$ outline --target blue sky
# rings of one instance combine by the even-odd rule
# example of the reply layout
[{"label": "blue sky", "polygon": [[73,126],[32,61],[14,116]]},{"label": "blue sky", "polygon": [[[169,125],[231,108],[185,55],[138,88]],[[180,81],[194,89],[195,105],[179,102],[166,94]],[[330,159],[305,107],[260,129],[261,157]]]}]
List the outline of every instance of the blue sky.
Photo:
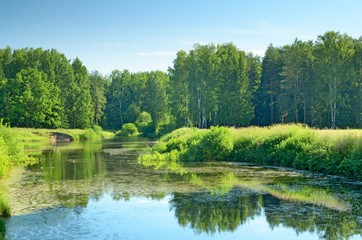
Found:
[{"label": "blue sky", "polygon": [[127,69],[132,72],[156,70],[166,71],[171,66],[178,50],[191,50],[195,43],[219,43],[232,42],[240,49],[251,51],[261,55],[270,43],[279,46],[292,43],[296,37],[302,40],[315,40],[317,36],[331,30],[345,33],[357,39],[362,35],[362,0],[336,1],[332,0],[276,1],[232,1],[196,0],[164,1],[138,0],[120,1],[112,0],[0,0],[0,47],[22,48],[27,47],[49,49],[54,48],[65,54],[68,59],[80,58],[90,71],[97,70],[104,74],[108,74],[115,69]]}]

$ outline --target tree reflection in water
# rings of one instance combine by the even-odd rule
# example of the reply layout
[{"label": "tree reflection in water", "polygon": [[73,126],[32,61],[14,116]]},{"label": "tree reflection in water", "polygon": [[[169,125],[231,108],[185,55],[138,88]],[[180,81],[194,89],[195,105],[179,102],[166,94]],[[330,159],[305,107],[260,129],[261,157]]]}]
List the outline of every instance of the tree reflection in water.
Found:
[{"label": "tree reflection in water", "polygon": [[311,204],[292,202],[276,198],[268,194],[261,194],[253,193],[242,188],[236,187],[231,190],[228,194],[222,195],[216,195],[209,192],[179,193],[174,193],[170,203],[171,209],[174,211],[180,225],[185,227],[189,226],[194,229],[198,233],[207,233],[211,234],[224,231],[233,231],[248,221],[253,219],[257,216],[265,215],[267,222],[271,228],[281,226],[294,229],[297,233],[308,232],[317,233],[320,238],[328,239],[332,240],[337,239],[347,239],[352,236],[361,234],[361,220],[347,212],[342,212]]},{"label": "tree reflection in water", "polygon": [[6,231],[5,226],[5,222],[0,216],[0,240],[6,239],[5,238]]},{"label": "tree reflection in water", "polygon": [[[340,192],[355,192],[354,196],[360,196],[360,190],[346,190],[339,185],[330,183],[331,179],[327,179],[328,185],[323,185],[321,179],[296,174],[253,167],[244,167],[223,163],[192,163],[181,166],[177,164],[157,166],[149,165],[154,168],[146,168],[136,162],[139,151],[144,151],[146,143],[132,143],[128,145],[123,141],[121,147],[116,144],[105,145],[89,142],[68,145],[67,149],[56,148],[44,150],[37,165],[28,168],[31,169],[13,192],[13,200],[19,204],[14,210],[26,215],[31,209],[44,209],[58,207],[69,209],[78,209],[87,208],[90,199],[101,202],[103,194],[109,194],[114,201],[128,201],[134,197],[145,197],[154,200],[170,199],[169,204],[181,227],[191,227],[197,233],[211,234],[227,231],[232,232],[245,223],[258,217],[265,218],[270,228],[281,226],[294,229],[296,233],[311,232],[325,239],[344,239],[361,234],[362,216],[353,215],[348,211],[339,211],[334,209],[347,209]],[[0,220],[0,240],[5,234],[5,225]],[[64,214],[70,213],[64,210]]]}]

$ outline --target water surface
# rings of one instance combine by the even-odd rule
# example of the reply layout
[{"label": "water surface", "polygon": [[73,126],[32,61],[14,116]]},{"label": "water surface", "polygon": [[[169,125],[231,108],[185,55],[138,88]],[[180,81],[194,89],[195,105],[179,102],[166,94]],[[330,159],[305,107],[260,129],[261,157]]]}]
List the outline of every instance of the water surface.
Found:
[{"label": "water surface", "polygon": [[344,180],[340,178],[249,166],[242,166],[230,163],[190,163],[170,170],[165,167],[155,169],[151,167],[147,168],[137,162],[137,157],[154,143],[148,139],[132,138],[52,145],[38,152],[39,163],[24,170],[18,170],[14,177],[9,180],[9,198],[13,216],[5,221],[5,233],[0,234],[7,239],[279,239],[361,239],[362,218],[360,214],[361,183]]}]

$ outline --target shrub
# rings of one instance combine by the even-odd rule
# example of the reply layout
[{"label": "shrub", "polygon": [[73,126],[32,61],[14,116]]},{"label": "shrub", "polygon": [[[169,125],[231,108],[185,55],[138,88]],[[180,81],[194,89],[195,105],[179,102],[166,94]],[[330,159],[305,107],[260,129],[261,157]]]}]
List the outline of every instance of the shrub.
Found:
[{"label": "shrub", "polygon": [[135,122],[136,126],[140,129],[141,132],[142,130],[142,129],[148,126],[152,123],[152,118],[150,114],[150,113],[144,111],[142,112],[141,112],[137,118],[137,120]]},{"label": "shrub", "polygon": [[80,140],[90,140],[99,138],[99,136],[93,129],[89,128],[90,129],[87,129],[83,132],[85,133],[80,134],[79,137]]},{"label": "shrub", "polygon": [[102,132],[103,130],[101,126],[95,125],[94,125],[92,129],[93,129],[96,134],[103,137],[103,133]]},{"label": "shrub", "polygon": [[132,123],[127,123],[122,126],[121,130],[116,133],[116,136],[123,136],[134,137],[139,135],[139,133],[137,127]]},{"label": "shrub", "polygon": [[230,132],[227,127],[211,127],[211,129],[207,131],[201,139],[197,147],[197,151],[196,156],[198,156],[199,160],[204,161],[222,161],[227,160],[230,154],[233,149],[233,141],[232,136]]}]

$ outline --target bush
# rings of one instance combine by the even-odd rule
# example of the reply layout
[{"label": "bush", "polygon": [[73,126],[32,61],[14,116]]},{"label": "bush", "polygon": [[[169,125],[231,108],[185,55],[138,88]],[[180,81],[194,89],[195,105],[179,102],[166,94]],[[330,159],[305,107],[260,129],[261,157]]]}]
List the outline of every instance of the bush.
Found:
[{"label": "bush", "polygon": [[22,146],[18,139],[16,132],[8,126],[2,124],[2,121],[0,121],[0,178],[4,176],[11,170],[13,166],[20,165],[18,166],[23,166],[34,163],[35,159],[28,157],[22,150]]},{"label": "bush", "polygon": [[87,140],[100,139],[105,137],[103,133],[103,131],[102,127],[95,125],[91,128],[85,129],[85,131],[79,135],[79,139],[82,140]]},{"label": "bush", "polygon": [[88,129],[87,129],[83,132],[85,133],[80,134],[79,137],[80,140],[89,140],[96,139],[98,136],[94,130],[90,128]]},{"label": "bush", "polygon": [[135,122],[136,126],[140,129],[141,132],[142,130],[142,129],[148,126],[152,123],[152,118],[150,114],[150,113],[144,111],[142,112],[141,112],[137,118],[137,120]]},{"label": "bush", "polygon": [[121,130],[116,133],[116,136],[123,136],[134,137],[139,135],[139,133],[137,127],[132,123],[127,123],[122,126]]},{"label": "bush", "polygon": [[227,127],[211,127],[210,130],[200,132],[195,134],[189,139],[187,143],[188,147],[182,155],[184,160],[191,159],[195,161],[222,161],[227,160],[230,154],[233,149],[233,139],[231,134]]}]

